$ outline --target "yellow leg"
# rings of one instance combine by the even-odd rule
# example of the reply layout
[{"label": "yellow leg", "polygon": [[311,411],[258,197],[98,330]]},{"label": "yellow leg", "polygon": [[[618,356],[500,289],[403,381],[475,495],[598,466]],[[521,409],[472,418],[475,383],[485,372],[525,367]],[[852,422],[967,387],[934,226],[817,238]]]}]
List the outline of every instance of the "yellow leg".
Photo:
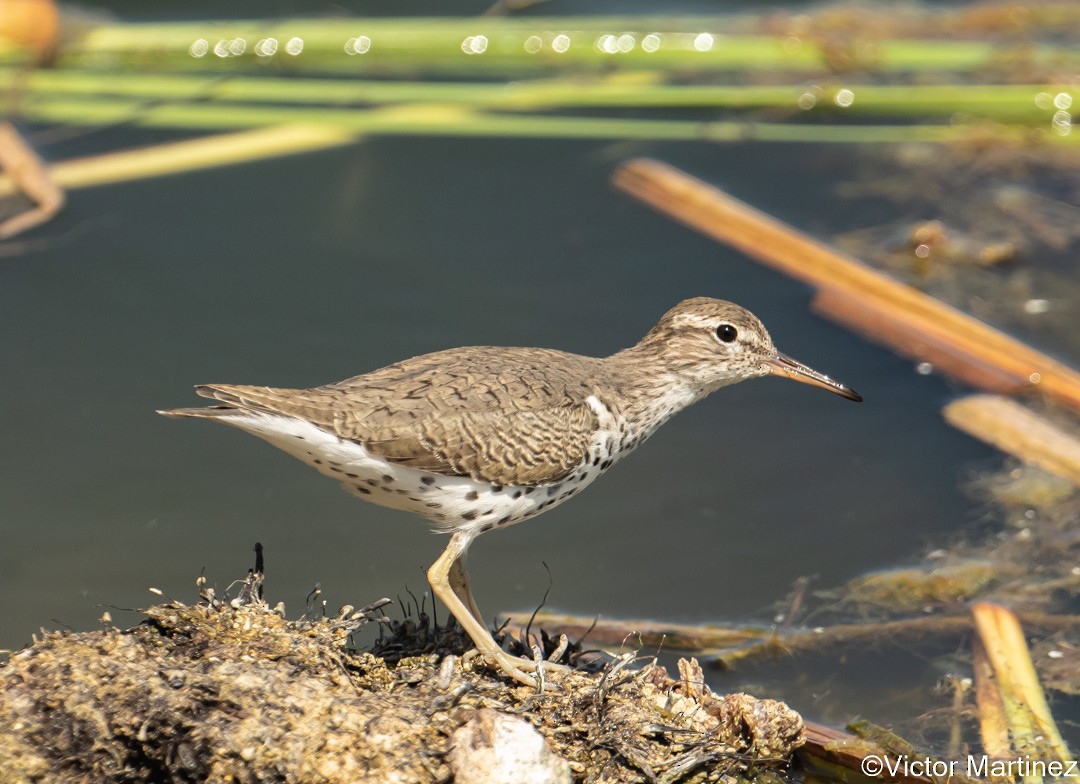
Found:
[{"label": "yellow leg", "polygon": [[486,622],[479,609],[472,594],[467,573],[464,567],[464,552],[450,566],[447,577],[449,586],[454,593],[468,608],[472,616],[481,624],[486,626]]},{"label": "yellow leg", "polygon": [[[435,596],[440,599],[469,635],[481,655],[492,665],[516,681],[534,687],[537,679],[529,671],[535,671],[535,662],[512,656],[498,646],[486,626],[472,596],[464,566],[462,562],[473,536],[460,532],[453,535],[448,546],[428,571],[428,578]],[[568,668],[550,663],[543,663],[545,669],[564,671]]]}]

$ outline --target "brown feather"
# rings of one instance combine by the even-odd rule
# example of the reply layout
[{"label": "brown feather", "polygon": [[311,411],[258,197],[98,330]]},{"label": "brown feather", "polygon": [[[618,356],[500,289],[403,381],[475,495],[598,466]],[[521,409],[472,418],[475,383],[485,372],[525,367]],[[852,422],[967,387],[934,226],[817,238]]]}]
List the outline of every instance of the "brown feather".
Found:
[{"label": "brown feather", "polygon": [[[538,484],[561,480],[582,462],[599,422],[586,400],[593,390],[582,385],[596,359],[540,349],[500,349],[498,366],[492,366],[489,350],[475,347],[452,350],[421,356],[336,383],[306,390],[234,385],[206,385],[196,388],[199,394],[238,408],[303,418],[342,438],[360,443],[370,452],[392,462],[440,474],[461,475],[496,484]],[[541,382],[535,381],[537,364],[554,371],[545,373]]]}]

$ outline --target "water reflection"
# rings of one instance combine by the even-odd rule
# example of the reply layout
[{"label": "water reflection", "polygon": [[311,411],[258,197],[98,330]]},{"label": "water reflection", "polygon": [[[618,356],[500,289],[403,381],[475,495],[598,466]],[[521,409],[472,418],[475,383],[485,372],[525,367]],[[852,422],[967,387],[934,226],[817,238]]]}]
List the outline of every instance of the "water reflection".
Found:
[{"label": "water reflection", "polygon": [[278,50],[278,41],[274,38],[265,38],[258,41],[254,48],[254,53],[260,57],[269,57],[274,55]]},{"label": "water reflection", "polygon": [[344,51],[349,55],[366,54],[371,49],[371,39],[365,35],[361,35],[347,40],[344,47]]},{"label": "water reflection", "polygon": [[488,46],[488,40],[486,36],[482,35],[467,36],[460,45],[463,52],[470,55],[477,54],[481,54],[485,52]]},{"label": "water reflection", "polygon": [[1072,117],[1069,111],[1060,110],[1054,114],[1051,124],[1053,130],[1060,135],[1064,136],[1070,134],[1072,129]]}]

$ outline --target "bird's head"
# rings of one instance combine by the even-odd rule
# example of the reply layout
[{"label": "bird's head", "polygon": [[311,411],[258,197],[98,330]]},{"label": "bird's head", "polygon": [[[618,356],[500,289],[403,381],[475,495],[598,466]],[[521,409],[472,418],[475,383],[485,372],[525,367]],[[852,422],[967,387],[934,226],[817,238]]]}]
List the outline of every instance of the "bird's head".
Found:
[{"label": "bird's head", "polygon": [[695,298],[682,301],[665,314],[638,346],[653,353],[666,370],[686,380],[705,393],[745,379],[769,375],[781,376],[822,388],[851,400],[862,401],[854,390],[778,352],[762,322],[746,309],[729,302],[708,298]]}]

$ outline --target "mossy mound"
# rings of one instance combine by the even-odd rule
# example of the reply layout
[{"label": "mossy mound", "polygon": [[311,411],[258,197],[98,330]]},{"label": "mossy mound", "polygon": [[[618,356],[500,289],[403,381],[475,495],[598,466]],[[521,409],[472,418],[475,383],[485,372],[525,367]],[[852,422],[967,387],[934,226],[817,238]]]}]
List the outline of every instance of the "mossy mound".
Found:
[{"label": "mossy mound", "polygon": [[802,718],[781,703],[738,695],[716,697],[701,684],[701,673],[695,662],[680,662],[680,680],[653,663],[633,671],[620,659],[599,673],[574,672],[550,677],[542,692],[507,681],[439,646],[460,635],[427,636],[430,652],[393,661],[346,647],[362,613],[330,619],[291,621],[252,595],[246,603],[213,600],[193,606],[171,603],[146,609],[147,620],[133,629],[50,633],[0,668],[0,784],[47,781],[161,782],[448,782],[454,775],[447,758],[452,733],[484,707],[519,716],[538,728],[555,754],[569,762],[575,780],[605,782],[643,780],[712,782],[731,774],[763,774],[782,766],[803,738]]}]

